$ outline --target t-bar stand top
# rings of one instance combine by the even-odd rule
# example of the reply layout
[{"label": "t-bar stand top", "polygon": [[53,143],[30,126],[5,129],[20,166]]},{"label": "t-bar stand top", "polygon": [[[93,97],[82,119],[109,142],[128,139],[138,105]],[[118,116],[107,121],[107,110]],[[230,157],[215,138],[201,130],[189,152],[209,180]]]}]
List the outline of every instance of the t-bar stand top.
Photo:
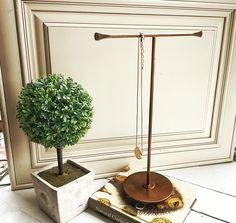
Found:
[{"label": "t-bar stand top", "polygon": [[[169,179],[157,173],[150,171],[151,165],[151,153],[152,135],[153,113],[153,107],[154,85],[155,62],[156,46],[156,38],[163,37],[184,37],[189,36],[202,37],[202,31],[184,34],[178,33],[180,34],[142,34],[145,38],[150,37],[152,38],[151,66],[150,90],[149,109],[149,116],[148,139],[148,143],[147,166],[147,171],[137,172],[127,177],[123,184],[123,188],[126,194],[131,198],[137,201],[148,203],[153,203],[162,201],[168,198],[171,194],[173,190],[173,186]],[[94,35],[95,40],[100,40],[114,38],[140,38],[141,36],[140,34],[122,35],[112,35],[96,33]]]}]

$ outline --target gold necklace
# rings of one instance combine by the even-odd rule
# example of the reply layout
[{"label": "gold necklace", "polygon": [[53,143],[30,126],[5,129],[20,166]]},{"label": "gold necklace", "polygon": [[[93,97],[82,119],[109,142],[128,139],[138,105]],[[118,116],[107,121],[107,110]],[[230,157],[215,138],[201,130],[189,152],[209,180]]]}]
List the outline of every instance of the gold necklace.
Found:
[{"label": "gold necklace", "polygon": [[[144,34],[142,33],[140,33],[140,38],[138,38],[138,53],[137,72],[137,82],[136,101],[136,145],[134,151],[135,157],[138,159],[142,159],[143,151],[143,79],[144,59]],[[140,129],[140,138],[141,144],[140,142],[140,147],[138,146],[139,120],[139,99],[140,101],[140,120],[141,124]],[[139,90],[140,92],[140,97],[139,94]]]}]

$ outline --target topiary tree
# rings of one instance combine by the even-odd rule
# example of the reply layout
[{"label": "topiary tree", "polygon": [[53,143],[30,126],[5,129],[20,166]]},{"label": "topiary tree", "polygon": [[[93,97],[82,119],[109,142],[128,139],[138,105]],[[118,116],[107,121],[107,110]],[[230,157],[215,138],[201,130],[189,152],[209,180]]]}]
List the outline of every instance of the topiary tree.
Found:
[{"label": "topiary tree", "polygon": [[63,169],[62,150],[65,146],[77,143],[87,132],[91,125],[93,115],[92,98],[82,87],[82,86],[75,82],[70,78],[66,78],[60,74],[53,74],[39,78],[33,82],[27,84],[21,91],[17,107],[17,118],[20,124],[20,126],[33,142],[41,144],[48,148],[55,147],[57,151],[58,171],[60,176],[63,174]]}]

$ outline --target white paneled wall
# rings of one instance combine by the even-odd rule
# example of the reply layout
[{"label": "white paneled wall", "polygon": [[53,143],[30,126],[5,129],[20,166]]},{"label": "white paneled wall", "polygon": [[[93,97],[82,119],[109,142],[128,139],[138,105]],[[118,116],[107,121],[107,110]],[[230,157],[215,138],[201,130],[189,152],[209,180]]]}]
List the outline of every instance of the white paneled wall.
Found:
[{"label": "white paneled wall", "polygon": [[[7,144],[9,157],[12,165],[12,180],[15,189],[30,186],[30,172],[39,167],[55,161],[55,151],[45,149],[38,145],[31,144],[19,128],[15,119],[15,106],[21,86],[35,78],[48,73],[61,73],[71,77],[83,85],[93,97],[93,103],[95,112],[93,125],[86,137],[77,144],[65,150],[65,156],[80,160],[95,169],[98,177],[114,174],[121,166],[133,161],[143,169],[146,164],[145,158],[139,162],[134,161],[133,152],[135,141],[135,120],[137,53],[137,39],[112,39],[100,41],[94,41],[94,32],[112,34],[165,33],[190,33],[202,30],[204,37],[158,38],[157,45],[154,104],[152,166],[154,170],[186,166],[231,161],[233,154],[236,106],[234,102],[236,82],[235,54],[234,47],[236,1],[216,3],[181,1],[134,1],[130,2],[114,0],[107,1],[53,0],[36,0],[32,1],[18,0],[0,4],[8,9],[9,13],[3,11],[0,15],[2,26],[1,31],[6,33],[0,43],[4,48],[2,55],[2,86],[5,90],[2,104],[9,121],[7,126],[9,137]],[[144,114],[145,152],[147,139],[150,69],[150,39],[145,39],[144,98]],[[12,63],[16,64],[17,72],[13,71]],[[11,25],[12,31],[7,28]]]}]

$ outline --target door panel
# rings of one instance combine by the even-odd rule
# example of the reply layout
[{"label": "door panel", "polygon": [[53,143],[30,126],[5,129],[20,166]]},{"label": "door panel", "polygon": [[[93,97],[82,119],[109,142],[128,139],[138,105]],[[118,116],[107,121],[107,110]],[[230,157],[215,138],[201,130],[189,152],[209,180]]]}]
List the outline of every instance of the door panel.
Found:
[{"label": "door panel", "polygon": [[[128,163],[133,163],[145,169],[146,163],[145,157],[142,161],[135,161],[133,155],[135,140],[137,59],[137,39],[109,39],[101,41],[94,41],[94,32],[113,34],[162,33],[190,33],[203,30],[203,37],[157,38],[153,130],[152,164],[153,170],[221,162],[232,160],[234,144],[235,106],[232,102],[235,95],[235,67],[231,66],[235,51],[233,51],[235,30],[234,5],[221,4],[181,3],[170,4],[143,2],[129,4],[116,2],[103,4],[98,1],[93,3],[62,1],[24,1],[18,0],[14,6],[8,2],[8,8],[16,10],[16,26],[17,34],[12,32],[7,35],[15,38],[15,44],[19,46],[19,52],[10,48],[10,44],[6,37],[2,41],[10,55],[15,52],[12,62],[20,60],[19,71],[16,75],[18,81],[8,88],[10,80],[8,68],[9,64],[3,59],[2,85],[5,90],[3,99],[9,98],[10,91],[14,90],[14,96],[2,103],[9,122],[8,128],[9,134],[8,152],[12,168],[13,188],[20,188],[30,185],[30,172],[40,167],[55,161],[55,151],[51,149],[47,150],[41,146],[30,142],[18,127],[15,118],[15,107],[21,86],[38,77],[50,73],[61,73],[71,77],[82,85],[92,95],[95,112],[93,124],[87,135],[79,143],[64,150],[65,156],[76,159],[95,169],[98,177],[109,176],[115,173],[119,168]],[[149,90],[151,57],[151,44],[150,39],[146,38],[144,59],[145,63],[143,80],[144,88],[144,154],[146,154],[147,142]],[[6,23],[1,30],[7,30]],[[14,110],[9,110],[10,105]]]}]

